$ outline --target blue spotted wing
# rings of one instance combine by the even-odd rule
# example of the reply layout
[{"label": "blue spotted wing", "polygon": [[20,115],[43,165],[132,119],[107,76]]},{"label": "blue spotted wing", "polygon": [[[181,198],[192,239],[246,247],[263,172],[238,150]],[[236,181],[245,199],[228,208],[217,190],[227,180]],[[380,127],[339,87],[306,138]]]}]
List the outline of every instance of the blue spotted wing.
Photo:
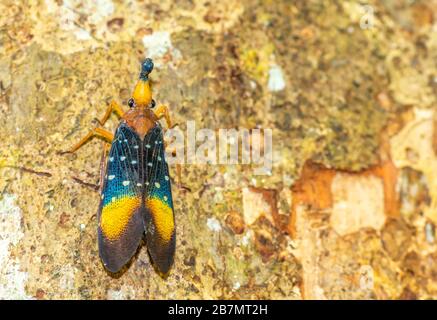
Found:
[{"label": "blue spotted wing", "polygon": [[168,165],[165,160],[165,151],[162,127],[157,123],[146,135],[143,142],[144,197],[145,209],[145,230],[146,242],[148,250],[154,265],[161,274],[167,274],[173,263],[175,248],[175,225],[171,187]]},{"label": "blue spotted wing", "polygon": [[117,129],[114,138],[108,157],[98,216],[98,231],[99,253],[106,268],[112,272],[118,272],[131,258],[135,253],[143,236],[144,228],[144,214],[142,181],[142,158],[141,141],[137,134],[125,123],[121,123]]}]

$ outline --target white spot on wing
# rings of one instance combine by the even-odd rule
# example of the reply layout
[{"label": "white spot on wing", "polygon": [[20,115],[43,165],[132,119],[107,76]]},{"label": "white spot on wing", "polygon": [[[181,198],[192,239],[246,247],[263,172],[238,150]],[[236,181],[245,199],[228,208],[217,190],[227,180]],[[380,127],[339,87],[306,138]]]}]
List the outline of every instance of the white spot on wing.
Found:
[{"label": "white spot on wing", "polygon": [[156,188],[160,188],[160,184],[157,182],[155,182],[155,186]]},{"label": "white spot on wing", "polygon": [[109,175],[108,178],[108,180],[113,180],[115,177],[115,175]]},{"label": "white spot on wing", "polygon": [[120,159],[122,161],[123,161],[127,158],[125,156],[121,156]]},{"label": "white spot on wing", "polygon": [[130,183],[131,182],[127,180],[122,182],[123,186],[128,186]]}]

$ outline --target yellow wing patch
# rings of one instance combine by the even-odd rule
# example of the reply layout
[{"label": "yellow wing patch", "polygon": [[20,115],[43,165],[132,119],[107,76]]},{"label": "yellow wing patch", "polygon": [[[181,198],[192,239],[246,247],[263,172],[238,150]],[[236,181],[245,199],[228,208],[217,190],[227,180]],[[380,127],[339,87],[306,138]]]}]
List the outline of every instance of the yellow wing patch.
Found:
[{"label": "yellow wing patch", "polygon": [[169,242],[174,231],[174,221],[173,212],[171,208],[164,202],[156,197],[152,197],[154,198],[149,198],[146,202],[146,206],[151,212],[153,216],[155,225],[160,236],[165,242]]},{"label": "yellow wing patch", "polygon": [[141,204],[140,198],[132,196],[124,196],[113,201],[109,203],[103,207],[101,216],[100,225],[102,231],[106,238],[110,240],[118,240],[125,229],[129,221],[135,210],[139,208]]}]

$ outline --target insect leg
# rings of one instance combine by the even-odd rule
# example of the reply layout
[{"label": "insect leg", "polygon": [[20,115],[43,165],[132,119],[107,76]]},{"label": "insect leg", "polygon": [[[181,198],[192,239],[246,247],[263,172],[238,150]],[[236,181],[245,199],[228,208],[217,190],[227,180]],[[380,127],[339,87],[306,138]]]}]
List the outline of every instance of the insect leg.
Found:
[{"label": "insect leg", "polygon": [[125,112],[124,111],[120,105],[119,105],[114,101],[112,101],[108,107],[104,115],[101,120],[98,120],[99,124],[103,126],[104,124],[108,119],[112,112],[114,112],[120,117],[122,117]]},{"label": "insect leg", "polygon": [[162,119],[164,117],[168,128],[172,128],[172,124],[167,106],[163,105],[161,105],[155,110],[154,111],[155,114],[158,119]]},{"label": "insect leg", "polygon": [[94,136],[98,136],[103,138],[109,142],[112,142],[114,135],[110,132],[102,128],[94,128],[83,138],[75,145],[67,151],[63,152],[64,153],[73,153],[76,151],[84,144],[90,139]]},{"label": "insect leg", "polygon": [[176,164],[176,171],[177,179],[176,184],[178,187],[179,188],[183,190],[183,191],[187,191],[191,192],[191,188],[182,183],[182,165],[180,164]]},{"label": "insect leg", "polygon": [[[176,163],[176,169],[177,181],[176,183],[180,188],[183,187],[182,182],[181,173],[182,167],[180,163]],[[174,147],[173,150],[172,150],[167,151],[173,155],[173,156],[175,155],[177,151],[176,147]],[[167,149],[168,143],[167,141],[164,141],[164,149]]]}]

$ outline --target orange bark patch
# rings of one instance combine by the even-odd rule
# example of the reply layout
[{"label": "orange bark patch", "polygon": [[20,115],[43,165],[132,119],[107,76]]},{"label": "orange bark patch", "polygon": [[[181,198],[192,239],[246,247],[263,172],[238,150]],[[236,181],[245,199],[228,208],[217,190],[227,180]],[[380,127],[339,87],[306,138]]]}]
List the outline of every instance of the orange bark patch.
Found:
[{"label": "orange bark patch", "polygon": [[243,233],[245,229],[245,225],[243,217],[237,212],[233,211],[226,216],[226,217],[225,221],[228,227],[236,234],[241,234]]},{"label": "orange bark patch", "polygon": [[296,239],[296,214],[298,206],[308,206],[313,211],[328,209],[332,208],[333,204],[333,200],[331,187],[333,179],[337,172],[342,172],[354,176],[374,176],[380,178],[383,184],[384,198],[384,212],[387,217],[399,217],[399,198],[396,189],[396,184],[398,175],[398,171],[391,160],[386,160],[379,165],[357,173],[344,171],[337,171],[333,169],[328,169],[320,165],[309,161],[304,165],[301,176],[297,182],[292,186],[292,201],[291,212],[288,223],[287,230],[292,238]]},{"label": "orange bark patch", "polygon": [[288,231],[291,237],[295,239],[296,237],[296,217],[297,207],[302,205],[309,206],[313,209],[318,210],[328,209],[332,207],[332,200],[331,187],[332,181],[335,175],[335,170],[324,168],[323,166],[310,162],[306,162],[303,168],[301,176],[297,182],[292,186],[292,201],[291,214],[288,225]]},{"label": "orange bark patch", "polygon": [[384,211],[387,217],[398,217],[400,213],[399,208],[399,197],[396,191],[396,186],[398,174],[398,169],[396,168],[391,160],[387,160],[380,165],[367,170],[362,174],[369,175],[373,175],[378,177],[382,179],[383,183],[384,191]]}]

